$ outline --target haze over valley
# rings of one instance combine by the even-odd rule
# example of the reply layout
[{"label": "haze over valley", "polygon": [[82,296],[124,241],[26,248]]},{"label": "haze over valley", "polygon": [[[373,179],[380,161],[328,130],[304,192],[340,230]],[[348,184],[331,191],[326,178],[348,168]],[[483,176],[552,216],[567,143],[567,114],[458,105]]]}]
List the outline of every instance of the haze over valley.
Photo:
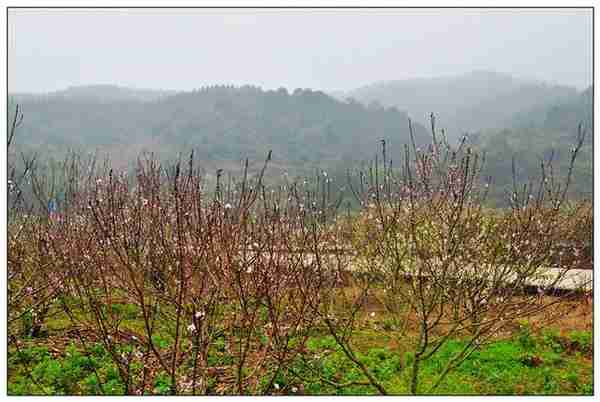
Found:
[{"label": "haze over valley", "polygon": [[[574,87],[517,79],[507,74],[484,71],[475,71],[457,76],[384,82],[378,82],[343,93],[330,94],[316,89],[265,90],[257,86],[216,85],[184,91],[156,89],[136,89],[110,85],[78,86],[43,94],[9,94],[10,102],[20,104],[25,116],[18,141],[24,148],[42,153],[44,157],[60,158],[69,149],[106,156],[123,169],[134,168],[137,154],[147,151],[166,161],[194,149],[209,174],[220,168],[239,172],[242,159],[249,158],[257,169],[269,150],[273,151],[273,174],[305,175],[317,169],[330,169],[342,180],[346,170],[354,164],[371,160],[380,151],[379,144],[383,138],[387,141],[391,155],[402,153],[403,145],[411,143],[408,120],[412,119],[416,144],[426,144],[431,139],[429,118],[433,111],[439,129],[443,129],[448,141],[455,142],[466,134],[473,145],[483,148],[488,156],[487,173],[503,185],[509,184],[512,155],[518,159],[522,178],[536,176],[540,158],[548,156],[552,149],[557,151],[569,149],[580,123],[589,130],[592,125],[592,88],[581,91]],[[578,165],[577,191],[583,193],[591,192],[591,132]]]}]

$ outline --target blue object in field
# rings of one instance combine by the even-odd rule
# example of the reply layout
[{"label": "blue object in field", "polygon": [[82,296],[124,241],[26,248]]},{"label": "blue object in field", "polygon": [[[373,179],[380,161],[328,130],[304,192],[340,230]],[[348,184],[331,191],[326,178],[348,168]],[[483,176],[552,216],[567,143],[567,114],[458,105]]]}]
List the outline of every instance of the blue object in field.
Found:
[{"label": "blue object in field", "polygon": [[55,200],[53,199],[48,202],[48,213],[51,214],[56,213],[58,208],[57,209],[57,204]]}]

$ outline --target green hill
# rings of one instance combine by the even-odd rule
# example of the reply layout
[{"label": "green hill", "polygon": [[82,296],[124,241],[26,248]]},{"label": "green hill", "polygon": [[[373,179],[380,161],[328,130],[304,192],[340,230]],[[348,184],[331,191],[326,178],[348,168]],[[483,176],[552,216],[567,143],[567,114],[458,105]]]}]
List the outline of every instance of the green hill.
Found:
[{"label": "green hill", "polygon": [[[579,123],[586,132],[585,143],[576,162],[574,174],[573,193],[591,198],[592,194],[593,176],[592,87],[584,91],[559,102],[543,107],[538,107],[515,114],[507,128],[500,130],[485,130],[472,137],[473,142],[486,152],[486,174],[494,176],[498,192],[510,185],[512,172],[512,157],[516,159],[518,178],[523,181],[539,176],[541,158],[548,160],[552,154],[555,161],[555,166],[563,177],[566,173],[571,149],[574,144]],[[501,194],[496,194],[497,199]]]},{"label": "green hill", "polygon": [[475,71],[471,73],[455,76],[401,80],[397,81],[379,82],[350,91],[340,97],[350,97],[366,104],[377,102],[385,106],[395,106],[405,111],[416,120],[425,124],[431,111],[436,114],[441,126],[447,128],[449,138],[457,138],[464,133],[493,128],[504,128],[516,113],[536,107],[545,107],[563,99],[576,95],[577,91],[570,87],[546,84],[537,81],[518,79],[507,74],[485,71]]},{"label": "green hill", "polygon": [[[78,90],[70,89],[69,93],[87,94],[83,96],[65,96],[61,93],[40,97],[12,97],[12,103],[20,102],[25,118],[18,139],[23,146],[57,156],[70,147],[87,152],[97,149],[112,155],[113,161],[123,164],[131,160],[141,151],[154,152],[165,158],[194,149],[201,161],[238,161],[246,157],[261,160],[269,150],[273,150],[274,161],[298,169],[314,165],[329,167],[372,158],[378,150],[379,140],[386,138],[391,152],[401,152],[401,145],[409,142],[408,116],[395,108],[366,107],[359,103],[339,101],[319,91],[298,89],[291,93],[284,89],[266,91],[254,86],[214,86],[192,91],[166,95],[150,100],[141,100],[137,97],[123,96],[109,102],[102,95],[107,89],[93,86]],[[426,128],[416,124],[414,130],[417,142],[422,143],[430,140]]]}]

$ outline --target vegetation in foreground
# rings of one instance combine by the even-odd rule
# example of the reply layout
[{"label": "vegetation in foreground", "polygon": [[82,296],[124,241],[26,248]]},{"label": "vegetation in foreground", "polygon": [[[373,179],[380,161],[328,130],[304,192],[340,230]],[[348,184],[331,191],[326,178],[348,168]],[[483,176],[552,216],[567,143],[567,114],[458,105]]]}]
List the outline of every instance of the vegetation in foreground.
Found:
[{"label": "vegetation in foreground", "polygon": [[[544,381],[535,373],[528,384],[512,383],[515,393],[589,393],[588,371],[575,378],[573,369],[589,347],[589,332],[564,334],[569,343],[550,333],[541,333],[542,341],[522,327],[517,338],[506,336],[512,325],[541,316],[547,322],[565,314],[571,302],[586,295],[586,283],[559,296],[550,294],[565,276],[589,256],[589,232],[569,239],[570,257],[564,253],[566,234],[591,221],[590,203],[569,203],[567,195],[575,160],[585,140],[581,131],[571,152],[571,163],[563,180],[558,178],[550,160],[542,163],[540,180],[521,186],[515,182],[509,210],[491,214],[483,205],[490,184],[482,177],[479,156],[462,141],[456,148],[439,138],[432,119],[432,144],[425,149],[407,146],[399,166],[393,165],[383,140],[381,156],[349,186],[361,207],[360,217],[343,213],[326,172],[310,180],[269,187],[263,181],[271,153],[257,177],[249,178],[247,162],[241,181],[225,180],[218,171],[215,191],[206,192],[194,156],[166,168],[153,159],[139,160],[135,178],[67,159],[58,177],[42,177],[34,167],[15,175],[10,197],[8,322],[11,393],[187,394],[370,393],[385,394],[464,393],[469,383],[475,393],[508,392],[488,385],[479,375],[500,369],[542,370]],[[61,183],[61,208],[58,214],[51,201],[57,183]],[[26,176],[38,208],[21,195]],[[67,342],[52,347],[52,331],[59,331]],[[568,364],[564,367],[555,364],[550,349]],[[544,276],[548,265],[556,266],[558,276]]]},{"label": "vegetation in foreground", "polygon": [[[469,357],[434,393],[443,395],[460,394],[511,395],[577,394],[591,395],[593,391],[593,379],[591,317],[592,307],[578,299],[568,306],[577,310],[571,315],[579,324],[563,320],[543,329],[536,328],[536,320],[515,325],[503,338],[495,340]],[[109,353],[101,343],[91,343],[87,350],[81,348],[69,337],[64,335],[64,321],[57,317],[48,320],[48,333],[42,338],[22,339],[9,353],[9,371],[8,392],[12,395],[123,395],[126,389]],[[376,393],[358,369],[349,363],[333,338],[324,334],[311,336],[307,343],[307,354],[292,363],[290,372],[277,376],[272,389],[259,389],[258,393],[282,395],[371,395]],[[378,311],[376,317],[366,318],[355,337],[359,358],[374,374],[392,394],[409,394],[406,366],[411,364],[412,355],[403,348],[400,339],[410,339],[411,335],[403,335]],[[425,378],[433,378],[438,375],[451,356],[465,345],[459,338],[444,345],[435,360],[428,361],[423,368]],[[150,395],[167,395],[171,392],[169,376],[158,374],[142,393]],[[216,341],[209,357],[226,365],[228,357],[220,352],[225,345]],[[219,394],[218,379],[216,374],[207,394]],[[131,371],[141,371],[140,363],[132,364]],[[140,325],[131,319],[131,327]],[[162,344],[167,348],[169,342],[165,339]],[[575,328],[565,331],[565,326]],[[187,388],[182,394],[191,393]]]}]

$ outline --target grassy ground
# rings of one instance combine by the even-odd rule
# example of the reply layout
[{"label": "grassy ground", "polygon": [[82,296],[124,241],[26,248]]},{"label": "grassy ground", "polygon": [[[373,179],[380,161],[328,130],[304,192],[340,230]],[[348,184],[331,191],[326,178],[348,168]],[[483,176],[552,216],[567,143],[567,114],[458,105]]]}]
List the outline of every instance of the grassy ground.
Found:
[{"label": "grassy ground", "polygon": [[[543,325],[540,316],[517,323],[508,331],[470,356],[466,362],[448,376],[435,393],[445,395],[453,394],[506,395],[542,394],[546,395],[569,394],[592,395],[593,389],[591,306],[582,301],[563,307],[570,312],[550,326]],[[19,350],[9,349],[9,370],[8,393],[14,395],[124,394],[125,389],[108,354],[101,344],[94,344],[90,353],[84,353],[65,332],[70,324],[64,316],[56,315],[49,320],[44,338],[21,340]],[[295,360],[290,373],[279,375],[275,393],[317,395],[331,394],[354,395],[376,394],[375,388],[367,385],[351,385],[336,389],[330,382],[340,383],[365,382],[363,374],[348,361],[330,336],[317,334],[310,339],[308,346],[310,358],[303,361]],[[375,318],[365,320],[353,341],[360,358],[370,369],[378,380],[393,394],[408,394],[410,350],[410,332],[403,339],[380,311]],[[423,365],[420,389],[427,390],[449,358],[462,344],[461,339],[453,339]],[[159,375],[155,380],[152,394],[166,394],[169,390],[169,377]],[[134,330],[140,324],[134,318],[136,312],[125,309],[123,313],[132,315],[126,326]],[[227,356],[224,349],[211,358],[219,360],[218,364],[227,364]],[[164,339],[164,347],[168,347],[169,339]],[[123,344],[123,352],[127,352],[128,345]],[[140,366],[131,370],[142,370]]]},{"label": "grassy ground", "polygon": [[[592,394],[591,332],[574,331],[563,337],[555,331],[544,331],[543,335],[532,335],[527,327],[523,327],[520,333],[510,339],[495,341],[476,352],[461,366],[449,375],[446,380],[434,393],[444,395],[467,394],[486,395],[543,394]],[[392,339],[366,330],[358,334],[365,344],[372,344],[368,350],[363,349],[362,359],[392,394],[408,394],[409,371],[404,369],[411,361],[410,353],[402,354],[387,345]],[[347,362],[340,351],[335,351],[314,366],[328,379],[340,383],[363,380],[360,371]],[[443,347],[440,352],[424,364],[421,379],[421,388],[426,389],[432,385],[430,379],[437,378],[451,355],[460,349],[462,342],[454,339]],[[368,386],[352,386],[340,389],[320,384],[316,381],[305,387],[307,394],[332,394],[363,395],[374,394],[374,389]],[[316,352],[336,348],[332,339],[322,338],[314,341],[311,346]]]}]

